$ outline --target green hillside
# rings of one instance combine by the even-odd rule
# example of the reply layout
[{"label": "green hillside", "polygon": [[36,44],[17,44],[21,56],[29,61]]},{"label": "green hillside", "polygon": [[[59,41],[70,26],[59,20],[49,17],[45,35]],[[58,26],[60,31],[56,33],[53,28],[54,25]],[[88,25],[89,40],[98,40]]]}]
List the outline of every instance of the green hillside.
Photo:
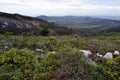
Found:
[{"label": "green hillside", "polygon": [[48,22],[44,20],[32,17],[20,15],[21,14],[11,14],[0,12],[0,33],[3,34],[5,33],[6,35],[6,31],[8,33],[17,34],[32,35],[32,34],[37,35],[44,35],[42,36],[51,35],[64,35],[62,34],[66,35],[75,33],[75,30],[69,29],[65,27],[59,26],[53,23]]}]

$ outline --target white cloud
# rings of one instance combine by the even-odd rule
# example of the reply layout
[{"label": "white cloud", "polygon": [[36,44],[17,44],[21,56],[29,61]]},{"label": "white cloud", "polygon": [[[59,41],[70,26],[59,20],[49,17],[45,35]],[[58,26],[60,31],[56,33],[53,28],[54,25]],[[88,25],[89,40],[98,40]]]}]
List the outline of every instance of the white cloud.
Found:
[{"label": "white cloud", "polygon": [[[108,5],[109,1],[107,4],[105,4],[106,3],[104,2],[109,0],[101,0],[101,2],[98,0],[0,0],[0,11],[8,12],[19,13],[27,15],[39,15],[43,14],[48,15],[72,15],[70,14],[77,15],[82,15],[86,14],[84,15],[94,14],[96,15],[100,13],[106,13],[106,11],[113,12],[111,11],[115,12],[114,11],[120,12],[120,7],[119,5],[115,5],[115,2],[113,6],[111,1],[110,4],[112,5]],[[103,4],[99,4],[99,3],[103,3]],[[118,4],[117,2],[116,4]],[[118,0],[117,1],[118,3]]]}]

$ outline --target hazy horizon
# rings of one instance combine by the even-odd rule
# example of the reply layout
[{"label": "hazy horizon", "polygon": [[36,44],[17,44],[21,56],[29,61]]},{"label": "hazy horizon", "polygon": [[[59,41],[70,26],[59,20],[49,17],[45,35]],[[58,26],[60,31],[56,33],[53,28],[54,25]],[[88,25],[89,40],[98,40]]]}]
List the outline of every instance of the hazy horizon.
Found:
[{"label": "hazy horizon", "polygon": [[0,12],[15,13],[24,15],[33,16],[45,15],[48,16],[69,16],[67,15],[74,16],[120,16],[120,1],[118,0],[0,0]]}]

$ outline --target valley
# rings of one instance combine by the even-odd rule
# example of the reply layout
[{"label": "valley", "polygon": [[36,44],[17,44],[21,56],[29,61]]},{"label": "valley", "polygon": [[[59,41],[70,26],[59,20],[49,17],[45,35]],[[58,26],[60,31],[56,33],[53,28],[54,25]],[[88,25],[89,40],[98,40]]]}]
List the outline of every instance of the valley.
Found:
[{"label": "valley", "polygon": [[120,21],[118,20],[110,19],[98,17],[81,16],[47,16],[41,15],[43,16],[38,16],[38,18],[46,20],[50,22],[53,22],[59,25],[68,27],[69,28],[75,29],[82,33],[83,34],[95,34],[99,33],[102,34],[100,33],[115,32],[120,32]]}]

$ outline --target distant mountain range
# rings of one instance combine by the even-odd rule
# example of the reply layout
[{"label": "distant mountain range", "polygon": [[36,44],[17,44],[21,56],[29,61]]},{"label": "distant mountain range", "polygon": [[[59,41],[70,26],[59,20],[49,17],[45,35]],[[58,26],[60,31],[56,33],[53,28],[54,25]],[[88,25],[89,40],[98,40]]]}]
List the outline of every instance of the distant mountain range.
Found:
[{"label": "distant mountain range", "polygon": [[120,16],[92,16],[95,17],[105,19],[118,20],[120,20]]},{"label": "distant mountain range", "polygon": [[78,30],[82,33],[89,33],[87,34],[92,33],[96,33],[111,32],[120,32],[120,21],[118,20],[114,20],[106,18],[106,20],[104,17],[98,18],[94,17],[82,16],[48,16],[40,15],[42,16],[38,16],[38,18],[49,21],[49,22],[53,22],[61,26],[66,26],[70,28],[72,28]]},{"label": "distant mountain range", "polygon": [[43,35],[60,35],[71,34],[75,33],[75,30],[69,29],[66,27],[59,26],[53,23],[51,23],[47,21],[37,18],[33,17],[25,16],[18,14],[11,14],[0,12],[0,33],[3,34],[7,32],[12,32],[14,34],[26,34],[30,33],[28,34]]}]

